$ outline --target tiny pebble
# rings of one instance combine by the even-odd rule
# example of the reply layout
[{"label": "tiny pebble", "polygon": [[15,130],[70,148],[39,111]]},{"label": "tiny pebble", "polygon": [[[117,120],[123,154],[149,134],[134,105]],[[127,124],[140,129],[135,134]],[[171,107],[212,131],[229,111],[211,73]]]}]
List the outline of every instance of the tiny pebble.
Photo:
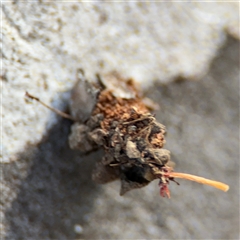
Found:
[{"label": "tiny pebble", "polygon": [[74,229],[75,233],[80,234],[84,233],[83,232],[83,227],[81,225],[77,224],[74,226]]}]

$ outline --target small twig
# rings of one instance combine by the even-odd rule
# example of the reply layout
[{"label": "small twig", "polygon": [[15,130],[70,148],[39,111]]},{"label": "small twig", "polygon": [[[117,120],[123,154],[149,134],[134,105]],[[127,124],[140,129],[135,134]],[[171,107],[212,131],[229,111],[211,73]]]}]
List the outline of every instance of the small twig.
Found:
[{"label": "small twig", "polygon": [[30,99],[35,100],[47,108],[59,115],[64,118],[71,119],[69,120],[76,121],[72,116],[61,111],[57,109],[51,107],[43,102],[38,98],[32,95],[27,92],[25,93],[25,97]]},{"label": "small twig", "polygon": [[148,116],[144,116],[144,117],[133,120],[132,121],[124,122],[123,125],[127,125],[137,122],[142,121],[147,119],[151,119],[150,123],[151,122],[155,119],[151,116],[149,114]]},{"label": "small twig", "polygon": [[[229,190],[229,186],[226,184],[221,182],[208,179],[194,175],[190,174],[176,172],[172,172],[172,168],[167,167],[169,168],[164,168],[163,171],[155,171],[155,174],[157,174],[161,177],[162,176],[169,179],[170,178],[178,178],[184,179],[197,182],[198,183],[208,185],[214,187],[223,191],[226,192]],[[170,179],[171,180],[173,179]]]},{"label": "small twig", "polygon": [[168,173],[168,175],[169,177],[180,178],[197,182],[199,183],[208,185],[219,189],[225,192],[229,190],[229,186],[228,185],[221,182],[211,180],[201,177],[189,174],[184,173],[172,172],[170,173]]}]

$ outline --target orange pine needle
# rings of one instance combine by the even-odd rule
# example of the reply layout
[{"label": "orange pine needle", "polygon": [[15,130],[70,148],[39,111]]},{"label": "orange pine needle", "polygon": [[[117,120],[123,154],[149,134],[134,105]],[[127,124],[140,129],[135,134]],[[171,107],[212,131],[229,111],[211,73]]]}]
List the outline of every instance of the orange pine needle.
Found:
[{"label": "orange pine needle", "polygon": [[211,180],[201,177],[189,174],[175,172],[171,172],[167,174],[169,177],[180,178],[189,180],[194,181],[199,183],[204,184],[211,186],[212,186],[221,190],[225,192],[228,191],[229,187],[229,186],[221,182]]}]

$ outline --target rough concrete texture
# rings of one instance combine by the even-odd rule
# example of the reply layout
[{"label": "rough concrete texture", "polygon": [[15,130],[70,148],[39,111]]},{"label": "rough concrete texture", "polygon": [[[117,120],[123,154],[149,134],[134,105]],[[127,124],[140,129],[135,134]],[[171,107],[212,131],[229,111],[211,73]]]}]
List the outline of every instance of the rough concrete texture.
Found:
[{"label": "rough concrete texture", "polygon": [[[239,3],[47,3],[17,3],[3,3],[2,29],[4,34],[2,49],[3,57],[2,88],[3,124],[2,141],[3,147],[1,169],[1,236],[7,239],[135,239],[139,238],[160,239],[239,239],[239,108],[239,42],[226,36],[226,30],[235,37],[239,37],[239,18],[238,11]],[[57,117],[46,109],[36,104],[26,104],[22,98],[26,89],[48,103],[54,100],[52,105],[62,108],[67,104],[68,95],[60,93],[70,89],[75,80],[75,72],[80,66],[92,78],[97,71],[102,73],[117,69],[122,75],[135,77],[144,89],[156,82],[155,86],[148,89],[148,95],[162,106],[156,118],[168,128],[167,147],[172,152],[177,171],[195,174],[225,182],[231,186],[227,193],[208,187],[185,181],[180,181],[180,186],[171,184],[172,199],[159,198],[159,189],[156,181],[143,189],[135,190],[123,197],[119,197],[119,181],[103,186],[93,184],[90,178],[92,166],[99,153],[83,156],[69,149],[67,139],[71,122]],[[160,87],[159,83],[168,83],[177,78],[202,78],[199,82],[179,81]],[[203,78],[209,68],[208,74]]]},{"label": "rough concrete texture", "polygon": [[[46,126],[48,119],[48,110],[31,104],[25,104],[23,96],[26,90],[38,96],[48,104],[55,98],[57,105],[59,98],[58,93],[70,89],[76,79],[75,74],[77,68],[83,68],[90,79],[94,78],[96,72],[103,73],[113,70],[117,70],[124,76],[135,78],[145,89],[155,81],[163,83],[169,82],[180,76],[188,78],[198,78],[205,74],[213,57],[226,38],[226,31],[237,37],[238,31],[238,3],[170,3],[166,2],[158,3],[143,3],[131,2],[127,3],[95,2],[81,3],[59,2],[35,3],[20,2],[2,4],[2,20],[3,42],[2,48],[3,58],[3,69],[2,73],[3,85],[3,120],[4,124],[3,133],[3,145],[2,162],[15,161],[15,153],[22,150],[27,143],[36,144],[47,131]],[[57,122],[54,117],[49,125]]]}]

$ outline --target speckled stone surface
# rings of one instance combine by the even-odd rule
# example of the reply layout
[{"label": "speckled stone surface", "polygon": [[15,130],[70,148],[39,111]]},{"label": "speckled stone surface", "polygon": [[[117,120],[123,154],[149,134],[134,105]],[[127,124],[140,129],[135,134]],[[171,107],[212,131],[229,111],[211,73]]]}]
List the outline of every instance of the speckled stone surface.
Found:
[{"label": "speckled stone surface", "polygon": [[[8,239],[130,239],[145,238],[154,239],[239,239],[239,227],[239,108],[239,42],[227,36],[226,32],[239,39],[239,18],[238,11],[239,3],[60,3],[19,3],[2,3],[3,57],[3,68],[1,81],[2,93],[3,120],[1,168],[1,234]],[[99,153],[84,157],[68,148],[67,139],[71,123],[56,116],[36,103],[26,104],[23,97],[26,90],[56,107],[63,109],[67,105],[68,94],[64,93],[71,88],[75,81],[75,71],[81,66],[89,77],[93,80],[96,72],[104,73],[116,69],[125,76],[134,77],[150,97],[162,106],[156,117],[168,128],[167,147],[173,153],[173,160],[177,163],[176,170],[199,175],[225,182],[231,186],[227,194],[206,186],[184,181],[178,186],[171,183],[172,199],[160,199],[157,182],[153,182],[147,188],[133,191],[123,197],[119,196],[119,181],[103,186],[95,185],[90,178],[92,166]],[[183,78],[201,80],[195,81],[172,81]],[[161,82],[169,85],[160,86]]]},{"label": "speckled stone surface", "polygon": [[[23,97],[26,90],[48,103],[56,99],[56,106],[60,100],[58,93],[66,91],[72,87],[76,79],[76,72],[77,68],[83,68],[88,78],[94,80],[96,72],[105,73],[116,69],[121,75],[134,78],[140,84],[143,89],[147,89],[153,82],[168,83],[179,77],[184,77],[190,79],[198,79],[205,74],[212,59],[225,40],[227,31],[237,37],[239,23],[238,3],[170,3],[166,2],[158,3],[143,3],[131,2],[127,3],[95,2],[76,3],[64,2],[30,3],[20,1],[15,3],[8,2],[2,4],[2,20],[3,42],[2,46],[3,66],[2,76],[3,98],[2,104],[3,108],[3,145],[2,162],[14,161],[16,153],[24,148],[28,143],[36,144],[47,131],[46,127],[49,117],[49,111],[41,107],[25,103]],[[56,119],[51,116],[52,120],[47,126],[56,123]]]}]

